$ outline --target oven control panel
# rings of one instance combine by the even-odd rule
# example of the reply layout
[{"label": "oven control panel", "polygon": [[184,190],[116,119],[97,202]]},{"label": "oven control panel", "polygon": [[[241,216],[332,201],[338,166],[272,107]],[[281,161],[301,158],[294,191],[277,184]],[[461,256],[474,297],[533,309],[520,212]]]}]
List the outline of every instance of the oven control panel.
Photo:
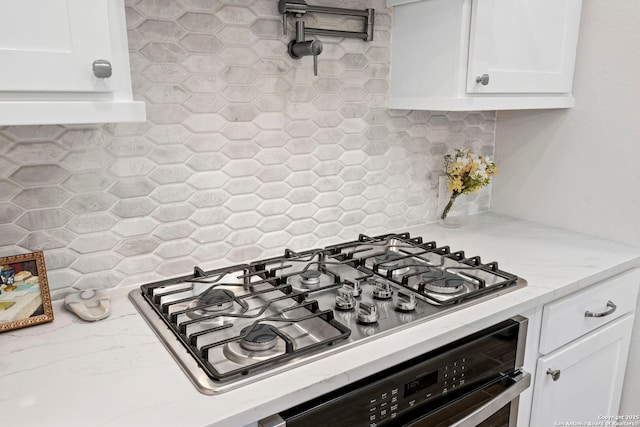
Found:
[{"label": "oven control panel", "polygon": [[389,391],[381,393],[379,396],[370,398],[368,408],[369,413],[368,414],[369,425],[376,425],[382,420],[388,418],[394,418],[397,416],[399,408],[399,388],[394,388]]},{"label": "oven control panel", "polygon": [[[418,376],[412,373],[404,384],[394,384],[391,388],[383,389],[376,395],[370,396],[368,406],[368,422],[370,427],[377,427],[384,421],[395,418],[403,411],[411,409],[433,398],[444,396],[461,388],[466,382],[467,371],[472,373],[479,370],[473,368],[469,371],[467,364],[468,357],[462,357],[427,373],[420,371]],[[485,363],[477,358],[476,363],[482,365]]]},{"label": "oven control panel", "polygon": [[459,387],[464,386],[466,379],[466,375],[467,369],[466,364],[467,358],[463,356],[459,361],[455,361],[451,364],[444,367],[443,374],[443,378],[444,380],[442,393],[445,394],[450,390],[452,391]]},{"label": "oven control panel", "polygon": [[398,420],[416,413],[429,413],[475,388],[517,368],[517,351],[519,324],[512,322],[482,335],[477,334],[438,350],[413,359],[287,411],[280,414],[288,427],[315,425],[380,427],[394,424]]}]

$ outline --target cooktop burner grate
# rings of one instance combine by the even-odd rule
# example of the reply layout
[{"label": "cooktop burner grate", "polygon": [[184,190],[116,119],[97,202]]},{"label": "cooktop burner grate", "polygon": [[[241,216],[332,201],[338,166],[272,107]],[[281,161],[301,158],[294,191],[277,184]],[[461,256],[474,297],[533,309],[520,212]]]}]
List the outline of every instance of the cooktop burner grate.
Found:
[{"label": "cooktop burner grate", "polygon": [[483,296],[514,284],[518,281],[518,277],[500,270],[496,262],[483,264],[479,256],[467,258],[463,251],[451,252],[448,246],[438,247],[434,241],[424,243],[421,238],[411,238],[408,233],[372,237],[361,235],[356,241],[330,247],[345,259],[350,260],[356,265],[364,267],[402,286],[417,292],[436,305],[452,305]]},{"label": "cooktop burner grate", "polygon": [[[332,310],[322,310],[316,301],[307,300],[307,294],[296,290],[276,279],[264,280],[258,275],[251,273],[249,266],[242,265],[229,269],[224,269],[207,272],[197,269],[194,276],[142,286],[143,296],[207,374],[213,380],[221,380],[238,375],[249,375],[252,371],[290,359],[348,337],[351,332],[348,327],[335,320]],[[272,335],[271,342],[261,342],[266,335]],[[243,283],[231,283],[223,279],[236,279]]]},{"label": "cooktop burner grate", "polygon": [[147,284],[129,294],[131,300],[199,390],[208,394],[222,392],[380,337],[526,285],[526,281],[499,269],[497,263],[482,263],[479,257],[466,257],[464,252],[451,252],[449,248],[405,233],[371,237],[362,235],[354,241],[301,252],[288,249],[281,256],[209,271],[196,267],[192,275]]}]

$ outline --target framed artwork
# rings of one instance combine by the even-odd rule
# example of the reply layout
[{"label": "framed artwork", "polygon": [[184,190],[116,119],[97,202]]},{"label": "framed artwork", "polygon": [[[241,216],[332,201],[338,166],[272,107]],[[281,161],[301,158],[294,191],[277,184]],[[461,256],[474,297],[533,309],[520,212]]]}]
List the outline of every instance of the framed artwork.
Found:
[{"label": "framed artwork", "polygon": [[37,252],[5,257],[0,257],[0,332],[16,329],[52,321],[53,313],[43,253]]}]

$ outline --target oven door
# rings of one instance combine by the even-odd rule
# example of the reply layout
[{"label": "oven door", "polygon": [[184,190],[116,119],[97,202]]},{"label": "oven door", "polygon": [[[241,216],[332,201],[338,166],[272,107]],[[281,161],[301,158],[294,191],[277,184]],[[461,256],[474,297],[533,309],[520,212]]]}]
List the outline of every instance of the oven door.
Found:
[{"label": "oven door", "polygon": [[[434,409],[425,410],[419,407],[409,413],[404,414],[400,417],[384,422],[368,422],[369,426],[426,427],[515,427],[517,422],[519,395],[530,386],[531,378],[529,373],[524,372],[509,376],[505,376],[485,384],[456,399]],[[286,427],[290,425],[298,425],[297,421],[287,420],[279,415],[275,415],[264,419],[259,422],[259,427]],[[314,425],[321,426],[339,425],[334,422],[328,424],[320,422]],[[302,425],[311,425],[309,420],[304,420]]]},{"label": "oven door", "polygon": [[420,414],[419,408],[414,412],[396,420],[398,426],[409,427],[511,427],[516,425],[519,399],[520,394],[529,387],[531,380],[530,373],[519,373],[514,376],[507,376],[493,381],[478,388],[451,402],[426,414]]}]

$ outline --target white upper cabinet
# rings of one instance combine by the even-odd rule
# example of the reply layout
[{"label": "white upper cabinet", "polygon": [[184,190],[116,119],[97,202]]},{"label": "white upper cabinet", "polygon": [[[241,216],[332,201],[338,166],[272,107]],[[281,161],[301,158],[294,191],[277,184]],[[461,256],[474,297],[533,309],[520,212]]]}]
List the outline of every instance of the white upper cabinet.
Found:
[{"label": "white upper cabinet", "polygon": [[[580,15],[581,0],[478,0],[473,2],[469,54],[469,70],[466,89],[471,93],[571,93]],[[490,78],[486,85],[475,80],[485,74]]]},{"label": "white upper cabinet", "polygon": [[123,0],[21,0],[0,2],[0,103],[0,125],[90,123],[145,121],[144,103],[133,101],[132,94]]},{"label": "white upper cabinet", "polygon": [[106,80],[96,78],[92,71],[92,59],[112,60],[112,51],[109,37],[108,12],[105,1],[69,0],[21,0],[10,5],[0,16],[0,60],[3,65],[0,69],[0,90],[5,91],[72,91],[109,91]]},{"label": "white upper cabinet", "polygon": [[388,4],[394,6],[390,108],[441,110],[484,110],[550,108],[565,108],[573,106],[572,87],[582,0],[388,0]]}]

